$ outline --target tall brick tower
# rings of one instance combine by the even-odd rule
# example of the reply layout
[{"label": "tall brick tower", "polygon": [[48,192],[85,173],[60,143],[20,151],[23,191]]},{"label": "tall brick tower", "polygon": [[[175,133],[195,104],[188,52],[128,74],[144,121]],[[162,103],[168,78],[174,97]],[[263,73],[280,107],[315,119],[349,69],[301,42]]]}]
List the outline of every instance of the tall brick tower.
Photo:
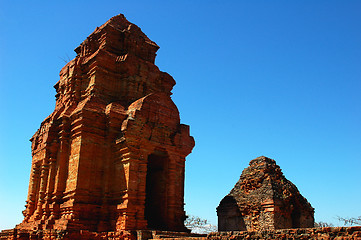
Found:
[{"label": "tall brick tower", "polygon": [[39,129],[32,138],[32,164],[26,208],[23,212],[25,217],[22,223],[17,226],[17,230],[40,230],[44,229],[63,230],[73,229],[95,231],[115,231],[149,229],[184,231],[184,181],[185,159],[194,146],[194,140],[189,134],[189,126],[181,124],[178,109],[170,97],[175,81],[169,74],[161,71],[154,64],[156,53],[159,47],[144,34],[139,27],[127,21],[123,15],[117,15],[95,30],[76,50],[77,56],[63,67],[60,73],[60,79],[56,84],[56,106],[54,112],[43,121]]}]

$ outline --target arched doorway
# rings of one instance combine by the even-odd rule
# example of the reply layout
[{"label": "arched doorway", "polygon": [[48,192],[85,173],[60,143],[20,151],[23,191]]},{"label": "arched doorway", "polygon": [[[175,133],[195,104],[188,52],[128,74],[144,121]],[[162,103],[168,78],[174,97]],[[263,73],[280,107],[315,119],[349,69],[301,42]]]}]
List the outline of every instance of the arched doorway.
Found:
[{"label": "arched doorway", "polygon": [[218,230],[221,231],[243,231],[247,230],[246,227],[243,217],[240,211],[236,201],[233,196],[227,196],[222,199],[217,209],[218,221]]},{"label": "arched doorway", "polygon": [[147,220],[149,229],[163,230],[167,230],[167,189],[168,167],[168,163],[169,159],[168,155],[164,152],[156,152],[148,156],[147,170],[146,183],[146,190],[145,213],[145,219]]}]

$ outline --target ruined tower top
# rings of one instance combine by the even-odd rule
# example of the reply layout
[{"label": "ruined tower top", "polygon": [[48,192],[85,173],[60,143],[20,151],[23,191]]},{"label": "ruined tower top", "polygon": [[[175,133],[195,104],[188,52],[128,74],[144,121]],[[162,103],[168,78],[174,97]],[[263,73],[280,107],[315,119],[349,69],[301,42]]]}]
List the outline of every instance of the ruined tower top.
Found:
[{"label": "ruined tower top", "polygon": [[143,33],[139,27],[129,22],[124,16],[120,14],[112,18],[101,26],[96,28],[94,32],[74,50],[78,54],[74,59],[64,66],[60,73],[60,81],[54,86],[57,92],[56,97],[57,98],[56,107],[60,108],[63,106],[69,107],[91,97],[108,104],[112,102],[117,102],[127,107],[132,102],[151,93],[161,92],[171,96],[171,91],[175,83],[174,79],[168,74],[159,70],[154,64],[156,53],[159,48],[157,44],[152,41]]},{"label": "ruined tower top", "polygon": [[[93,54],[100,49],[104,49],[110,53],[118,55],[130,54],[146,61],[154,63],[157,51],[159,47],[156,43],[152,41],[143,33],[139,27],[131,23],[121,14],[113,17],[101,26],[96,28],[96,30],[78,47],[74,50],[78,55],[83,57]],[[138,46],[135,49],[134,46]]]},{"label": "ruined tower top", "polygon": [[298,192],[297,187],[293,183],[286,179],[282,172],[280,167],[276,164],[275,160],[263,156],[250,160],[249,167],[245,168],[242,173],[239,180],[231,191],[229,195],[233,196],[237,199],[241,197],[241,195],[246,194],[254,194],[263,193],[259,195],[261,201],[271,197],[278,199],[284,198],[288,197],[282,192],[291,192],[295,193]]}]

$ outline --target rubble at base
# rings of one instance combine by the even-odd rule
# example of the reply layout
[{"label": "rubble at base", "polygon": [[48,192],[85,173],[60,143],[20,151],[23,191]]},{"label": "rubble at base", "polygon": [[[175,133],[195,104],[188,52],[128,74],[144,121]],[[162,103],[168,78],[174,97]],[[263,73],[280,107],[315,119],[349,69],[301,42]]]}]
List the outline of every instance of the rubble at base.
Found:
[{"label": "rubble at base", "polygon": [[350,239],[355,240],[361,240],[361,226],[355,226],[353,227],[336,227],[314,228],[283,229],[274,230],[256,231],[238,231],[224,232],[212,233],[207,236],[207,240],[221,240],[232,239],[237,240],[248,239],[252,240],[253,239],[304,239],[327,240],[331,239],[346,240]]},{"label": "rubble at base", "polygon": [[150,239],[179,240],[229,240],[227,239],[240,240],[246,239],[253,240],[265,239],[269,240],[284,239],[295,239],[336,240],[361,240],[361,226],[355,226],[351,227],[335,227],[313,228],[286,229],[259,231],[233,231],[217,232],[211,233],[206,236],[196,234],[192,235],[188,233],[180,233],[156,231],[136,231],[118,232],[96,233],[87,231],[67,232],[57,232],[53,230],[33,231],[35,232],[27,231],[7,230],[0,232],[0,240],[38,240],[42,239],[51,240],[59,239],[64,240],[103,240],[107,239],[112,240],[146,240]]}]

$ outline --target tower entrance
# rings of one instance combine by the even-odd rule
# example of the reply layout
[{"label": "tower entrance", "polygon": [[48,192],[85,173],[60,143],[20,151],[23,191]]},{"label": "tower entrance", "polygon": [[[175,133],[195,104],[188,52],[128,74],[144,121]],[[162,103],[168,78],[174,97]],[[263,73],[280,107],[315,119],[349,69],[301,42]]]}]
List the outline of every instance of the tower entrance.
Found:
[{"label": "tower entrance", "polygon": [[146,191],[145,214],[145,219],[147,220],[149,229],[167,229],[167,210],[168,206],[167,201],[167,189],[168,167],[168,163],[169,159],[168,155],[164,152],[157,152],[148,156],[147,170],[146,183]]}]

